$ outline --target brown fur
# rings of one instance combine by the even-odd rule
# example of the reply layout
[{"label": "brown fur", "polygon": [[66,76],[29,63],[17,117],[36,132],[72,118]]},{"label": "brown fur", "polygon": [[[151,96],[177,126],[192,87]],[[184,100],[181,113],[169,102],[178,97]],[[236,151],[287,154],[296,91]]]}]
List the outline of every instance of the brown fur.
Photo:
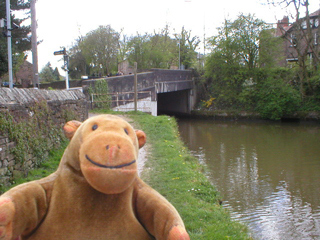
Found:
[{"label": "brown fur", "polygon": [[145,145],[146,135],[140,130],[135,131],[127,122],[120,118],[112,115],[101,115],[89,119],[82,123],[75,121],[68,122],[64,128],[66,136],[71,140],[65,151],[60,164],[56,172],[45,178],[18,186],[3,194],[0,198],[0,239],[17,239],[40,240],[62,239],[75,240],[146,240],[150,239],[169,240],[189,240],[184,224],[175,208],[162,196],[141,180],[137,174],[137,167],[138,149]]}]

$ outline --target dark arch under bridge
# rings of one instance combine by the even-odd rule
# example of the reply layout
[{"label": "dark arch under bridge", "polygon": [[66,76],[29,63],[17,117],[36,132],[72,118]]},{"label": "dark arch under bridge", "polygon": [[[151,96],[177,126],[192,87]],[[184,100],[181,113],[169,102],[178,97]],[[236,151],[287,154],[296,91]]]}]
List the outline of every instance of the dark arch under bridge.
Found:
[{"label": "dark arch under bridge", "polygon": [[[195,96],[193,75],[191,70],[175,70],[155,69],[151,69],[150,72],[140,73],[137,74],[137,87],[140,94],[138,95],[139,101],[143,102],[146,98],[148,101],[143,104],[150,104],[150,107],[140,109],[138,104],[138,110],[149,112],[154,115],[166,113],[181,114],[189,114],[193,108],[195,103]],[[105,78],[108,84],[110,94],[115,94],[112,108],[121,107],[121,105],[133,104],[132,102],[134,87],[134,75],[127,75],[123,76],[118,76]],[[89,85],[93,85],[97,80],[87,80],[82,83],[85,90]]]}]

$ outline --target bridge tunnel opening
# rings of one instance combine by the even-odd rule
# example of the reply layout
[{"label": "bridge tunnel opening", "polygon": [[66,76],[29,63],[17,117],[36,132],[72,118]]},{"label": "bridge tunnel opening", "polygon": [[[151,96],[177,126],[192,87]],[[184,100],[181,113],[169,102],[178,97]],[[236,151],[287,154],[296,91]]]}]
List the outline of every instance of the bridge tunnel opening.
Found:
[{"label": "bridge tunnel opening", "polygon": [[179,91],[162,93],[158,93],[157,96],[157,115],[186,115],[190,114],[190,90],[183,90]]}]

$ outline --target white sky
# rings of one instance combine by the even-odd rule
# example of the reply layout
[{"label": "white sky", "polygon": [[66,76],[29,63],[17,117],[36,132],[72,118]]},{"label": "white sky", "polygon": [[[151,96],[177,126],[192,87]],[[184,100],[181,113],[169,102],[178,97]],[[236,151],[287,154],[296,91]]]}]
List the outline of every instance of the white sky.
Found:
[{"label": "white sky", "polygon": [[[170,27],[172,33],[181,31],[182,25],[187,30],[191,30],[193,35],[198,35],[202,41],[204,36],[209,37],[215,35],[217,27],[220,27],[225,18],[234,20],[240,13],[249,14],[255,14],[255,16],[269,23],[274,23],[281,19],[287,13],[283,10],[267,5],[262,5],[266,0],[195,0],[106,0],[57,0],[53,1],[45,0],[37,0],[36,7],[36,15],[38,22],[38,27],[37,31],[38,39],[43,41],[38,47],[38,55],[39,73],[47,62],[51,63],[53,67],[58,67],[60,74],[64,75],[63,69],[59,68],[63,65],[62,56],[54,56],[52,52],[60,50],[63,47],[70,48],[80,35],[86,35],[89,31],[97,29],[101,25],[110,25],[115,30],[119,32],[123,29],[123,33],[127,35],[136,35],[137,32],[143,34],[147,32],[151,33],[164,28],[167,23]],[[311,4],[310,9],[310,13],[320,8],[320,0],[310,0]],[[28,61],[32,62],[32,57],[29,53]]]}]

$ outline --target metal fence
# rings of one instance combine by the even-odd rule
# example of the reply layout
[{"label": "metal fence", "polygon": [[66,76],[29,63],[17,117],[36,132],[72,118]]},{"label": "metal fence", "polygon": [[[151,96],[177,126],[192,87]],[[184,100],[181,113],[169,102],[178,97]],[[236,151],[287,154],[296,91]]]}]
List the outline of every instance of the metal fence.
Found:
[{"label": "metal fence", "polygon": [[[97,108],[110,108],[116,111],[131,111],[135,110],[134,103],[134,92],[115,92],[117,93],[99,94],[91,94],[91,107],[92,109]],[[139,91],[141,92],[137,92],[137,110],[145,112],[151,112],[151,91]]]}]

